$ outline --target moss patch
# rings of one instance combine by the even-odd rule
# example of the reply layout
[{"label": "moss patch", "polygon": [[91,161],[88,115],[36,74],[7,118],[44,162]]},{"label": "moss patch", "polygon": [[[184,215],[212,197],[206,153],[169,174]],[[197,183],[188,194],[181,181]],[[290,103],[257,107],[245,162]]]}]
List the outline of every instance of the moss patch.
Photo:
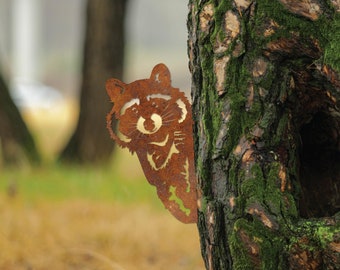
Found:
[{"label": "moss patch", "polygon": [[268,270],[273,269],[278,269],[277,266],[284,264],[281,260],[280,252],[283,248],[283,244],[281,240],[271,232],[265,229],[261,223],[255,220],[251,221],[244,219],[238,219],[234,225],[234,230],[229,238],[230,248],[232,256],[235,260],[233,262],[233,269],[264,269]]},{"label": "moss patch", "polygon": [[324,49],[324,63],[329,65],[338,72],[340,72],[340,14],[337,13],[334,20],[328,29],[324,29],[326,30],[326,37],[328,42]]}]

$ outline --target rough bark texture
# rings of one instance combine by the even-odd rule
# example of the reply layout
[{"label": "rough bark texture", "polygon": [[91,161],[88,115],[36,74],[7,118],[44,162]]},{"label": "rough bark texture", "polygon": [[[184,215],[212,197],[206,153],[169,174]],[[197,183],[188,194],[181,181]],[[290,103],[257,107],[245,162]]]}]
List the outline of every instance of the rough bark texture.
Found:
[{"label": "rough bark texture", "polygon": [[32,163],[37,163],[40,159],[39,155],[35,146],[34,141],[27,127],[22,118],[18,109],[11,98],[9,94],[8,88],[2,75],[0,73],[0,161],[7,165],[17,165],[28,160]]},{"label": "rough bark texture", "polygon": [[95,163],[108,160],[113,150],[113,144],[107,133],[105,122],[105,116],[110,110],[110,104],[105,89],[105,84],[107,79],[113,77],[122,79],[124,48],[124,19],[127,0],[88,0],[86,30],[83,69],[83,76],[81,90],[80,113],[77,127],[70,141],[61,155],[61,160],[74,162]]},{"label": "rough bark texture", "polygon": [[199,188],[201,194],[198,227],[200,232],[202,253],[207,269],[340,269],[339,198],[340,182],[340,82],[339,78],[340,64],[340,18],[338,1],[306,0],[302,1],[278,0],[223,0],[217,1],[189,0],[190,13],[188,18],[190,67],[192,74],[192,87],[196,164]]}]

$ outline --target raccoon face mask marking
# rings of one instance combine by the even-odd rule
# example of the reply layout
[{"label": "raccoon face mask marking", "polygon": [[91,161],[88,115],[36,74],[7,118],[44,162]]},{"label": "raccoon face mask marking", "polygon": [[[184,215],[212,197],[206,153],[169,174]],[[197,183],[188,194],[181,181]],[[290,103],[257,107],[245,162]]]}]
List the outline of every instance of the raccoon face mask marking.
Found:
[{"label": "raccoon face mask marking", "polygon": [[[116,79],[107,80],[106,89],[113,104],[112,110],[107,116],[107,127],[112,138],[122,147],[127,147],[132,153],[136,152],[148,182],[157,187],[157,193],[164,205],[176,218],[185,223],[197,223],[197,207],[196,180],[194,166],[192,123],[192,118],[190,104],[184,94],[177,88],[171,87],[170,72],[164,64],[158,64],[153,69],[149,79],[138,80],[129,84],[124,83]],[[112,121],[113,116],[117,121],[117,132],[112,130]]]}]

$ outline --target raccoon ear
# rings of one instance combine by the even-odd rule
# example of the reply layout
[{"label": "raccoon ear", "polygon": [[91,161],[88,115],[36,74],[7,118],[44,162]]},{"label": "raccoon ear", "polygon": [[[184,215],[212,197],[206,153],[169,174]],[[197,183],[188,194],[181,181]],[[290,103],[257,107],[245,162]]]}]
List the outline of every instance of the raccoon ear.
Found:
[{"label": "raccoon ear", "polygon": [[156,82],[164,85],[168,87],[170,87],[171,83],[171,77],[170,72],[166,65],[165,65],[161,63],[154,67],[151,74],[150,79]]},{"label": "raccoon ear", "polygon": [[125,89],[125,85],[127,85],[119,80],[115,79],[108,79],[106,83],[106,89],[107,93],[109,96],[111,100],[111,101],[115,101],[117,97],[121,95],[124,91]]}]

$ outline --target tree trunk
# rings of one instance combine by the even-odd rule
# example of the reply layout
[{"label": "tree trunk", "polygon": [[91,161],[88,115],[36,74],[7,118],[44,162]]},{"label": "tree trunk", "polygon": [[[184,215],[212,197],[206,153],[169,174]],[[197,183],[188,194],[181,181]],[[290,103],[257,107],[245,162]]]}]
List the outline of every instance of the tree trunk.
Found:
[{"label": "tree trunk", "polygon": [[110,104],[105,89],[105,84],[107,79],[113,77],[121,79],[123,68],[124,44],[124,19],[127,0],[88,0],[83,69],[83,76],[81,90],[80,113],[77,127],[68,144],[61,155],[61,160],[84,163],[88,162],[92,162],[96,163],[108,160],[113,150],[113,144],[107,132],[105,122],[105,116],[110,110]]},{"label": "tree trunk", "polygon": [[13,165],[17,165],[28,159],[31,163],[37,163],[40,159],[39,155],[35,146],[34,141],[29,131],[22,118],[18,109],[11,98],[9,94],[8,88],[2,75],[0,73],[0,160],[2,160],[4,164]]},{"label": "tree trunk", "polygon": [[340,269],[340,237],[339,228],[340,186],[340,82],[339,78],[340,64],[340,5],[338,1],[307,0],[303,1],[283,0],[223,0],[207,1],[189,0],[190,11],[188,20],[190,69],[192,73],[192,90],[196,164],[200,197],[198,226],[200,234],[202,254],[207,269]]}]

